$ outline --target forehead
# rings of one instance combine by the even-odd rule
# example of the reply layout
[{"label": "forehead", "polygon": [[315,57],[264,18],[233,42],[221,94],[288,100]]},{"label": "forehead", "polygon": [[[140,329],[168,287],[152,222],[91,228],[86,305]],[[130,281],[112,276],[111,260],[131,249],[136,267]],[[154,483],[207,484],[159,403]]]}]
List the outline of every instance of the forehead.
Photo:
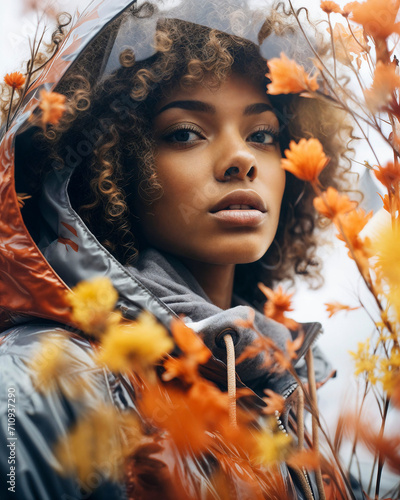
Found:
[{"label": "forehead", "polygon": [[173,88],[159,103],[158,110],[176,100],[197,100],[212,104],[218,110],[243,109],[252,104],[261,103],[267,104],[272,107],[271,103],[266,93],[266,89],[262,83],[257,84],[245,77],[236,74],[232,74],[217,87],[210,85],[206,78],[205,81],[186,88],[179,85]]}]

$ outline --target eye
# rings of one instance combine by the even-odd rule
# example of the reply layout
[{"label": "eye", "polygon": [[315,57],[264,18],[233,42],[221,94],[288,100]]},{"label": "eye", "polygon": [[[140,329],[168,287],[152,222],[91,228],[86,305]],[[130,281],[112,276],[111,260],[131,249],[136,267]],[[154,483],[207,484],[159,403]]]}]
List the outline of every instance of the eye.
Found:
[{"label": "eye", "polygon": [[163,138],[166,142],[185,145],[186,144],[191,144],[195,142],[204,138],[198,129],[194,127],[188,126],[182,126],[172,131],[168,131]]},{"label": "eye", "polygon": [[248,137],[248,141],[251,142],[263,145],[275,145],[278,141],[278,134],[276,130],[263,128],[254,132]]}]

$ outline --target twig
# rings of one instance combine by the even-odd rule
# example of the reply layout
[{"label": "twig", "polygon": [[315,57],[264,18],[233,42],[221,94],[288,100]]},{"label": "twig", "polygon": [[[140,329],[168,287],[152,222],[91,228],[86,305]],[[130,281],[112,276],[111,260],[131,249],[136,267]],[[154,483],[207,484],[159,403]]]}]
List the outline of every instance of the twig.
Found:
[{"label": "twig", "polygon": [[10,115],[12,107],[13,102],[14,90],[15,90],[13,86],[12,88],[10,102],[9,107],[6,124],[6,131],[8,130],[9,126],[10,119]]},{"label": "twig", "polygon": [[330,30],[330,34],[332,51],[334,66],[334,73],[335,81],[337,81],[337,77],[336,58],[335,46],[334,42],[332,26],[330,16],[330,12],[328,15],[328,21]]},{"label": "twig", "polygon": [[[318,421],[318,412],[317,399],[315,378],[313,356],[311,348],[307,352],[305,358],[306,358],[308,379],[309,386],[311,399],[313,407],[312,422],[312,431],[313,449],[318,455],[320,451],[319,448]],[[319,465],[315,471],[318,492],[320,500],[326,500],[323,484],[321,469]]]},{"label": "twig", "polygon": [[[379,494],[381,478],[383,467],[385,460],[381,453],[379,451],[378,456],[378,464],[376,484],[375,493],[375,500],[379,500]],[[379,440],[381,440],[383,436],[385,427],[387,414],[389,406],[390,399],[391,398],[387,397],[384,409],[384,414],[382,418],[382,422],[380,431],[379,436]]]}]

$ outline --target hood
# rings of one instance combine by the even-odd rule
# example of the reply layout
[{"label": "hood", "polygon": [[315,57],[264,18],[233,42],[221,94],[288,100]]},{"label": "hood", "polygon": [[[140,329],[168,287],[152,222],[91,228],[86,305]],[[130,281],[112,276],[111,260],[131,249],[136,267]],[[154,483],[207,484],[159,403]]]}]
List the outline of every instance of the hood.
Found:
[{"label": "hood", "polygon": [[[128,316],[136,316],[139,309],[148,309],[165,324],[169,324],[173,312],[149,291],[101,245],[72,207],[68,195],[68,184],[75,167],[72,162],[66,162],[65,168],[50,172],[43,183],[41,196],[29,215],[39,221],[40,234],[31,234],[24,220],[24,212],[29,206],[20,209],[17,198],[25,171],[36,167],[30,163],[30,139],[36,128],[29,119],[38,107],[41,89],[54,90],[82,54],[92,46],[98,36],[111,21],[116,21],[117,29],[113,31],[107,44],[101,47],[104,53],[98,77],[98,83],[119,67],[119,52],[128,43],[134,49],[137,60],[143,60],[155,54],[151,41],[158,21],[166,17],[198,23],[249,39],[259,46],[264,58],[277,57],[283,51],[289,55],[294,44],[290,34],[281,39],[272,34],[266,38],[264,25],[265,17],[256,13],[249,19],[234,17],[235,9],[246,4],[240,0],[229,2],[229,12],[217,15],[218,2],[209,0],[200,5],[188,0],[174,3],[175,7],[168,11],[161,7],[155,13],[131,20],[123,16],[124,10],[136,3],[129,0],[96,0],[77,18],[55,56],[47,63],[39,76],[30,86],[7,131],[3,127],[0,148],[0,271],[0,326],[4,328],[14,319],[21,315],[39,317],[73,325],[64,299],[65,291],[79,282],[100,275],[109,277],[120,294],[119,305]],[[270,10],[266,2],[264,9]]]}]

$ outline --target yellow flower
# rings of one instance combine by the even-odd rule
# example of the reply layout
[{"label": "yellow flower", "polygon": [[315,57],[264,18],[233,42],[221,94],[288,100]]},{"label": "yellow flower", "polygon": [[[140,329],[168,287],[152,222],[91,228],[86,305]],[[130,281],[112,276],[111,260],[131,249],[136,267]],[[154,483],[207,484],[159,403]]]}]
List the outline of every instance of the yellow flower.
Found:
[{"label": "yellow flower", "polygon": [[65,335],[53,332],[42,340],[39,350],[32,359],[29,364],[34,373],[35,386],[41,391],[45,391],[56,388],[66,370],[68,364],[68,360],[66,355],[67,349],[67,339]]},{"label": "yellow flower", "polygon": [[[124,468],[123,458],[133,451],[139,440],[140,433],[138,423],[131,415],[120,415],[115,408],[104,404],[83,415],[71,430],[68,435],[59,440],[56,444],[55,452],[57,459],[60,463],[64,472],[68,474],[76,474],[85,485],[93,474],[102,475],[112,480],[122,480]],[[125,449],[125,441],[121,439],[120,432],[125,427],[129,433],[129,449]]]},{"label": "yellow flower", "polygon": [[123,372],[135,363],[139,366],[145,366],[154,363],[173,349],[174,345],[166,330],[150,313],[145,312],[140,315],[137,321],[131,322],[125,322],[112,326],[102,339],[102,349],[99,355],[99,361],[106,364],[113,372]]},{"label": "yellow flower", "polygon": [[373,246],[377,256],[377,261],[376,265],[381,271],[385,280],[389,283],[390,286],[396,287],[400,287],[400,261],[399,257],[400,239],[400,228],[396,226],[392,227],[388,226],[379,233],[378,237],[374,239]]},{"label": "yellow flower", "polygon": [[399,382],[400,372],[400,350],[397,348],[393,348],[390,355],[390,359],[382,359],[380,365],[381,377],[380,379],[382,383],[384,389],[390,396],[396,387]]},{"label": "yellow flower", "polygon": [[115,307],[118,298],[118,294],[108,277],[101,277],[88,281],[81,281],[67,296],[67,300],[72,309],[72,318],[76,323],[84,332],[97,336],[102,335],[117,318],[110,316]]},{"label": "yellow flower", "polygon": [[390,224],[378,233],[374,239],[372,248],[376,256],[376,260],[374,264],[375,270],[379,280],[383,282],[386,297],[389,305],[393,307],[400,320],[400,264],[399,260],[400,228],[397,221],[393,228]]},{"label": "yellow flower", "polygon": [[256,447],[253,458],[256,463],[270,466],[285,461],[286,457],[290,454],[292,441],[289,435],[280,431],[274,432],[272,429],[268,428],[260,432],[255,439],[256,443]]},{"label": "yellow flower", "polygon": [[365,373],[366,378],[372,383],[370,384],[376,384],[378,379],[376,373],[377,364],[379,357],[370,353],[370,341],[368,338],[365,342],[359,342],[357,352],[350,351],[351,356],[355,359],[355,375],[357,376],[363,373]]},{"label": "yellow flower", "polygon": [[37,390],[43,392],[54,390],[60,391],[65,396],[72,399],[76,399],[84,397],[93,392],[93,387],[84,372],[78,372],[74,369],[75,363],[71,356],[71,344],[66,334],[54,331],[49,334],[42,340],[40,348],[29,363],[29,365],[34,374],[34,383]]}]

